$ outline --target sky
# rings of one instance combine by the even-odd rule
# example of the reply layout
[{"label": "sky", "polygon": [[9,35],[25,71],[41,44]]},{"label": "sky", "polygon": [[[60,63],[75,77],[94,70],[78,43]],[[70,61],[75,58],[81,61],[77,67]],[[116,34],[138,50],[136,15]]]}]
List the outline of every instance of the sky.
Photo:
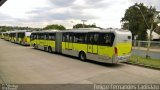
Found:
[{"label": "sky", "polygon": [[124,16],[126,8],[127,9],[135,3],[143,3],[148,6],[152,6],[156,7],[157,10],[160,10],[160,0],[7,0],[5,4],[0,7],[0,26],[4,25],[9,26],[27,26],[37,28],[42,28],[50,24],[59,24],[63,25],[67,28],[71,28],[74,25],[78,23],[82,23],[81,19],[82,20],[88,20],[84,23],[86,24],[95,24],[100,27],[105,28],[121,28],[121,24],[120,19]]}]

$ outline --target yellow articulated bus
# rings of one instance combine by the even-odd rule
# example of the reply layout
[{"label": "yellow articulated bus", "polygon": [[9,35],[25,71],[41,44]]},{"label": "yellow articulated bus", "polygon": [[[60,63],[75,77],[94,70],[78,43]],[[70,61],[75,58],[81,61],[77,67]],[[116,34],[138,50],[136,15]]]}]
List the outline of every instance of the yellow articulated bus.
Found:
[{"label": "yellow articulated bus", "polygon": [[55,53],[55,39],[56,37],[55,38],[56,34],[57,31],[56,30],[52,30],[50,31],[46,31],[32,32],[30,39],[31,37],[31,45],[35,48],[44,50],[50,52],[54,51]]},{"label": "yellow articulated bus", "polygon": [[31,35],[31,45],[38,49],[46,50],[46,51],[50,52],[54,51],[52,52],[60,53],[68,55],[75,56],[84,61],[88,59],[89,60],[94,60],[100,62],[113,63],[124,62],[129,59],[130,55],[131,55],[132,41],[132,35],[130,31],[119,29],[108,29],[104,30],[84,29],[80,29],[82,30],[76,29],[78,30],[66,30],[62,31],[42,32],[33,32]]}]

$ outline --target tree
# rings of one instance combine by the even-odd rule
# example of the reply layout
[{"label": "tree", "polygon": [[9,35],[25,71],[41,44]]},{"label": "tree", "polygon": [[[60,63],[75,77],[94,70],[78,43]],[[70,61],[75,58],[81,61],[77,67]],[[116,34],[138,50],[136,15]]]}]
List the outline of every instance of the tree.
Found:
[{"label": "tree", "polygon": [[47,30],[51,29],[62,30],[66,30],[66,28],[64,26],[56,24],[51,24],[53,25],[48,25],[43,29]]},{"label": "tree", "polygon": [[83,24],[85,25],[81,24],[77,24],[72,27],[74,28],[96,28],[98,27],[94,24],[90,25]]},{"label": "tree", "polygon": [[154,24],[153,21],[154,15],[156,11],[156,9],[154,7],[150,6],[150,7],[142,5],[144,4],[142,3],[139,4],[135,3],[135,5],[129,7],[126,11],[124,16],[121,20],[121,22],[124,22],[123,27],[124,29],[128,29],[132,32],[133,36],[133,37],[137,35],[138,35],[138,39],[141,40],[147,40],[147,29],[151,29],[152,25],[153,25],[153,28],[157,27],[157,23],[154,22]]}]

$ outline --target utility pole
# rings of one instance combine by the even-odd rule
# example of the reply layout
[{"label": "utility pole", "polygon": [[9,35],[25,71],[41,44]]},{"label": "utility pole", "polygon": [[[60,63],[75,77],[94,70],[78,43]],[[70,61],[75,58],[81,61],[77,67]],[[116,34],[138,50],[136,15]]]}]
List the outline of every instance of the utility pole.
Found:
[{"label": "utility pole", "polygon": [[88,21],[84,19],[80,20],[83,22],[83,28],[85,28],[85,22],[86,22]]}]

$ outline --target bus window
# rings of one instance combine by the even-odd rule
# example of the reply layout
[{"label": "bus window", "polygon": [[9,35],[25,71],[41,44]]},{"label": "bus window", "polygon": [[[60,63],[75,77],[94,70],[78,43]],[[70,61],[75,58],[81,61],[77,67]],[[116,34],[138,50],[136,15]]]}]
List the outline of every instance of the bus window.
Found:
[{"label": "bus window", "polygon": [[49,40],[49,34],[47,33],[45,33],[45,40]]},{"label": "bus window", "polygon": [[93,37],[93,44],[96,45],[98,44],[99,40],[99,34],[94,34]]},{"label": "bus window", "polygon": [[53,33],[49,33],[49,38],[48,36],[49,40],[55,40],[55,34]]},{"label": "bus window", "polygon": [[114,37],[115,37],[113,33],[103,33],[101,34],[100,45],[107,46],[112,46],[114,41]]},{"label": "bus window", "polygon": [[33,39],[37,39],[37,34],[33,34]]},{"label": "bus window", "polygon": [[25,37],[25,33],[18,33],[18,38],[24,38]]},{"label": "bus window", "polygon": [[74,42],[77,43],[83,43],[83,44],[87,43],[87,35],[84,33],[77,33],[75,34],[74,35]]},{"label": "bus window", "polygon": [[63,33],[62,41],[65,42],[66,42],[66,35],[67,34]]},{"label": "bus window", "polygon": [[71,34],[69,34],[69,42],[73,42],[73,35]]},{"label": "bus window", "polygon": [[41,38],[39,39],[44,40],[44,34],[41,34],[40,36]]},{"label": "bus window", "polygon": [[37,37],[40,41],[41,37],[41,34],[39,33],[37,33]]},{"label": "bus window", "polygon": [[73,42],[73,34],[71,33],[63,33],[62,41],[65,42]]},{"label": "bus window", "polygon": [[41,40],[41,35],[43,34],[38,34],[38,39]]},{"label": "bus window", "polygon": [[34,40],[34,34],[30,34],[32,35],[30,37],[31,41]]},{"label": "bus window", "polygon": [[89,33],[88,36],[88,44],[98,45],[99,43],[99,34],[97,33]]},{"label": "bus window", "polygon": [[128,39],[131,39],[131,36],[128,36]]},{"label": "bus window", "polygon": [[69,42],[69,34],[66,34],[66,42]]}]

